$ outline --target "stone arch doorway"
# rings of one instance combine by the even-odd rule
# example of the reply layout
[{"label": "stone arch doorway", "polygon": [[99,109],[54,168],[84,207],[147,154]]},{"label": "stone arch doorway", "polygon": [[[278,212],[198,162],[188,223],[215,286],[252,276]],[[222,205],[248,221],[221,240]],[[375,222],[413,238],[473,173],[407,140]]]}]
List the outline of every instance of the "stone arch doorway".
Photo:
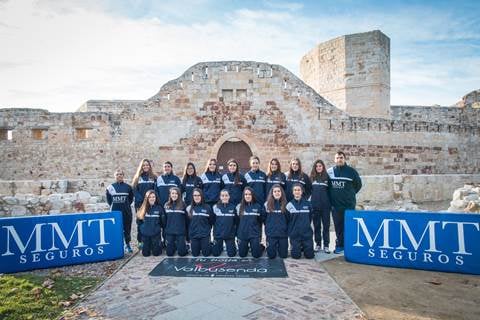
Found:
[{"label": "stone arch doorway", "polygon": [[230,139],[222,143],[219,149],[217,155],[218,166],[220,171],[224,173],[227,172],[227,161],[232,158],[236,159],[238,161],[241,173],[246,173],[249,169],[249,159],[252,155],[252,152],[250,148],[247,143],[240,139]]}]

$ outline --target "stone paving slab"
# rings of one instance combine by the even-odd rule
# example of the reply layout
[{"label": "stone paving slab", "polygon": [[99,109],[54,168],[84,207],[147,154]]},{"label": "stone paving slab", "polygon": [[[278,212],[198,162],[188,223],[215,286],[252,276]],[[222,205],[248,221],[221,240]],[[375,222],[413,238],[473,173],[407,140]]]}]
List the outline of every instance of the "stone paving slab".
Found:
[{"label": "stone paving slab", "polygon": [[147,275],[165,256],[147,258],[137,254],[128,263],[81,303],[78,307],[91,311],[82,313],[77,319],[179,319],[183,320],[220,319],[234,320],[241,319],[365,319],[362,312],[328,274],[318,261],[312,260],[302,260],[284,259],[289,278],[202,278],[152,277]]}]

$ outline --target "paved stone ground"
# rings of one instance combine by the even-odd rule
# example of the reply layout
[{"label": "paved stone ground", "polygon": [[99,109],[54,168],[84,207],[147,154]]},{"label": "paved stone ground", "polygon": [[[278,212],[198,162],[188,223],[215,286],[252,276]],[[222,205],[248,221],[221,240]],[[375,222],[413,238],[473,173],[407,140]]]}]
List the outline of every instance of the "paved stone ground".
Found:
[{"label": "paved stone ground", "polygon": [[82,311],[77,319],[208,319],[226,319],[230,320],[243,319],[365,319],[362,312],[328,274],[318,261],[301,259],[301,260],[286,259],[285,263],[289,278],[228,279],[224,278],[199,278],[151,277],[147,275],[165,256],[146,258],[137,254],[97,290],[85,299],[76,309]]}]

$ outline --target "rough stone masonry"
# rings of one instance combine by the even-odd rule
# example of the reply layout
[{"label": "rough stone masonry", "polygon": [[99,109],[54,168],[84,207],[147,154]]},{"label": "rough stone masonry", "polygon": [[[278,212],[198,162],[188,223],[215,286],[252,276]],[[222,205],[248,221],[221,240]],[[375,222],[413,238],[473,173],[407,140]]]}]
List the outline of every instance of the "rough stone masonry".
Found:
[{"label": "rough stone masonry", "polygon": [[[335,151],[342,149],[349,155],[348,162],[357,168],[362,176],[383,175],[385,179],[372,178],[363,191],[363,197],[371,201],[408,196],[404,191],[415,187],[404,182],[399,188],[389,177],[401,174],[403,180],[431,186],[442,185],[447,200],[458,185],[450,185],[453,177],[460,176],[460,185],[480,179],[480,129],[479,90],[468,94],[455,106],[390,106],[390,38],[378,31],[343,36],[320,45],[302,58],[301,69],[303,81],[282,66],[263,62],[245,61],[201,62],[189,68],[179,77],[164,84],[157,94],[146,100],[88,101],[74,113],[53,113],[40,109],[0,109],[0,194],[17,194],[19,185],[39,186],[39,181],[67,180],[67,187],[75,192],[83,189],[68,185],[69,181],[85,179],[94,187],[85,191],[100,195],[107,181],[111,180],[114,168],[123,167],[130,179],[141,158],[153,159],[157,170],[165,159],[173,161],[177,175],[188,161],[193,161],[201,171],[207,159],[226,157],[224,145],[244,145],[246,153],[258,155],[263,162],[262,167],[273,157],[279,157],[284,170],[292,157],[299,156],[308,173],[314,160],[320,158],[331,164]],[[42,183],[39,188],[22,192],[42,195]],[[424,190],[420,198],[430,200]],[[430,190],[431,198],[439,197]]]}]

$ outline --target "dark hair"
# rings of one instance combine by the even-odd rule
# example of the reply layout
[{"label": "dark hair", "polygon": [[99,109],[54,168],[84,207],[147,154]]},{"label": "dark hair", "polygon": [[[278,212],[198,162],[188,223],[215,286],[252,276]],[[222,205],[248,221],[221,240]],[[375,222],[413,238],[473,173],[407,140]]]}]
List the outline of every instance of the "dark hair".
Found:
[{"label": "dark hair", "polygon": [[[280,161],[276,158],[272,158],[269,163],[268,165],[267,176],[270,177],[274,174],[279,173],[281,173],[281,168]],[[272,161],[276,161],[278,168],[274,173],[271,169],[271,165]]]},{"label": "dark hair", "polygon": [[165,161],[163,164],[165,165],[166,164],[170,165],[173,169],[173,165],[172,162],[168,161]]},{"label": "dark hair", "polygon": [[238,211],[239,216],[243,216],[246,204],[245,197],[245,192],[249,190],[252,196],[252,201],[250,202],[255,203],[256,201],[254,191],[252,188],[247,186],[243,191],[242,196],[242,198],[240,204],[239,213]]},{"label": "dark hair", "polygon": [[198,204],[203,205],[205,203],[204,200],[204,198],[202,190],[199,188],[194,188],[192,192],[192,201],[190,205],[190,208],[188,214],[189,218],[192,218],[193,212],[193,206],[196,204],[194,200],[193,193],[195,192],[199,192],[201,197],[201,202]]},{"label": "dark hair", "polygon": [[276,188],[280,189],[282,194],[280,200],[279,199],[280,203],[281,212],[284,213],[286,212],[286,206],[287,202],[285,192],[282,187],[278,184],[274,184],[270,190],[267,199],[266,206],[267,212],[272,212],[274,209],[274,204],[276,200],[273,196],[273,189]]},{"label": "dark hair", "polygon": [[192,162],[188,162],[184,169],[184,171],[182,179],[182,183],[183,185],[185,184],[188,177],[187,170],[189,166],[192,166],[194,171],[192,175],[192,177],[196,177],[197,176],[196,172],[196,168],[194,164]]},{"label": "dark hair", "polygon": [[343,156],[346,160],[346,156],[344,152],[340,150],[336,152],[336,155],[343,155]]},{"label": "dark hair", "polygon": [[[223,189],[220,191],[220,195],[221,195],[222,192],[226,192],[229,196],[230,198],[230,194],[228,190],[227,189]],[[222,196],[220,196],[218,201],[217,204],[220,204],[218,205],[222,204],[221,197]]]},{"label": "dark hair", "polygon": [[[169,190],[169,197],[167,203],[165,204],[165,208],[172,209],[184,209],[185,207],[185,205],[182,199],[181,190],[177,187],[171,187]],[[172,191],[176,191],[178,195],[178,199],[175,201],[173,201],[170,195]]]},{"label": "dark hair", "polygon": [[298,172],[301,180],[303,175],[303,174],[301,162],[299,158],[292,158],[290,161],[289,170],[287,178],[290,179],[291,179],[292,175],[293,175],[293,171],[291,166],[292,162],[297,161],[299,167]]},{"label": "dark hair", "polygon": [[235,163],[236,165],[236,171],[233,173],[234,177],[234,184],[239,184],[240,180],[239,166],[238,162],[234,159],[232,158],[227,161],[227,165],[229,165],[231,163]]},{"label": "dark hair", "polygon": [[[320,159],[319,159],[314,162],[310,175],[310,179],[313,181],[320,181],[320,180],[324,181],[328,179],[328,175],[326,171],[326,168],[324,162]],[[316,168],[317,164],[321,164],[323,166],[323,170],[321,173],[317,173]]]},{"label": "dark hair", "polygon": [[216,166],[215,171],[215,173],[218,173],[218,168],[217,159],[213,158],[211,158],[207,161],[204,173],[210,172],[209,171],[209,165],[211,161],[214,161]]},{"label": "dark hair", "polygon": [[300,187],[302,192],[302,197],[304,194],[304,186],[303,188],[302,184],[298,183],[294,183],[292,186],[292,195],[293,193],[293,189],[296,187]]}]

